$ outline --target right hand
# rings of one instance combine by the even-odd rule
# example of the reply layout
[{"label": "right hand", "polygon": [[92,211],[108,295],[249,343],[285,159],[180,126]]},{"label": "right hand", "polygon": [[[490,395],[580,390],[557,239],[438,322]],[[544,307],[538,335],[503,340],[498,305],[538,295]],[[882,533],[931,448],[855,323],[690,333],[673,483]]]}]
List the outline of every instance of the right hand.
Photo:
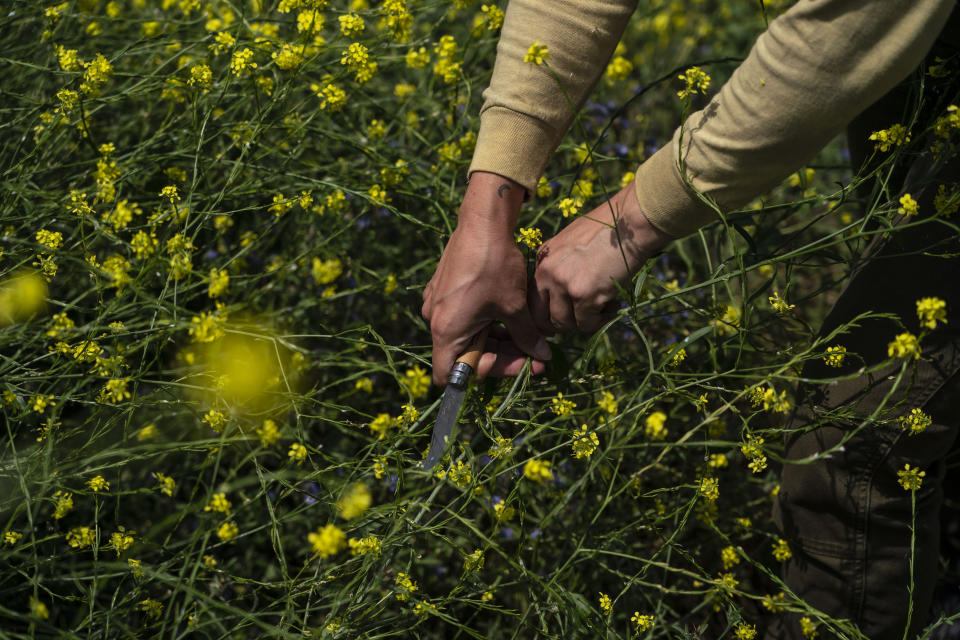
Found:
[{"label": "right hand", "polygon": [[489,375],[518,375],[528,355],[534,358],[533,373],[542,373],[550,356],[549,347],[536,328],[527,306],[527,273],[526,262],[513,236],[513,229],[525,189],[518,184],[495,174],[476,172],[472,176],[460,210],[458,225],[448,241],[435,273],[423,292],[422,315],[429,324],[433,340],[433,382],[443,387],[456,359],[465,349],[473,336],[491,323],[499,321],[505,325],[508,335],[494,333],[489,338],[476,372],[479,379]]}]

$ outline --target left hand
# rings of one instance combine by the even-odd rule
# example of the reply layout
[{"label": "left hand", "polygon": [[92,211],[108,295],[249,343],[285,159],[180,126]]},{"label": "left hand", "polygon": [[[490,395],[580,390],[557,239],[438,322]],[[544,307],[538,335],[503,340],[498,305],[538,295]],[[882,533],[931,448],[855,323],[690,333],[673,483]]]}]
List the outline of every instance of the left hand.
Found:
[{"label": "left hand", "polygon": [[537,265],[533,282],[528,288],[528,304],[538,329],[546,335],[578,329],[585,332],[597,331],[610,317],[604,311],[608,304],[617,298],[617,284],[624,286],[649,258],[655,255],[674,238],[654,227],[639,208],[634,190],[636,185],[632,182],[604,204],[575,220],[539,248],[537,255]]}]

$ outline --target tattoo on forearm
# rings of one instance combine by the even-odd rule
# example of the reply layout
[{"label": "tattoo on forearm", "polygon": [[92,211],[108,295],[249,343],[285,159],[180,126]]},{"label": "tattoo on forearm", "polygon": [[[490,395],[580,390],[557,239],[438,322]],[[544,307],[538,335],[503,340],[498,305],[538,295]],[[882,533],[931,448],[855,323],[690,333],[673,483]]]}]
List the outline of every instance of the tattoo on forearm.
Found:
[{"label": "tattoo on forearm", "polygon": [[511,190],[511,186],[508,184],[504,183],[498,187],[497,193],[499,198],[502,199],[504,190]]}]

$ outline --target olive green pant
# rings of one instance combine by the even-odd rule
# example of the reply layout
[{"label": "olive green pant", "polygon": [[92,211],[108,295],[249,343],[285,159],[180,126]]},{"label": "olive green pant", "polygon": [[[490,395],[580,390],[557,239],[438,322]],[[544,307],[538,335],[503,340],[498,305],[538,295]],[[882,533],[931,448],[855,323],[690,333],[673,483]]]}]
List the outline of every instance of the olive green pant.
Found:
[{"label": "olive green pant", "polygon": [[[817,638],[869,638],[873,640],[916,638],[931,623],[930,608],[939,573],[941,508],[944,501],[944,479],[951,453],[956,453],[960,415],[960,258],[941,255],[960,252],[957,235],[950,227],[934,221],[876,236],[820,330],[823,336],[867,311],[890,313],[902,319],[903,327],[891,319],[870,319],[832,341],[854,354],[839,370],[811,360],[803,371],[797,406],[786,439],[786,460],[774,513],[794,554],[783,566],[783,580],[791,592],[833,620],[819,623]],[[854,166],[870,155],[868,133],[904,121],[916,96],[916,84],[904,83],[852,123],[848,132]],[[918,199],[922,216],[934,212],[933,198],[939,184],[957,184],[958,161],[932,174],[927,153],[905,162],[890,180]],[[948,322],[925,335],[920,359],[886,365],[888,343],[903,330],[921,334],[915,301],[932,295],[947,301]],[[766,630],[766,638],[803,638],[799,621],[805,613],[780,613]],[[919,434],[909,435],[898,420],[917,407],[930,416],[933,422]],[[906,464],[926,471],[922,487],[914,493],[901,487],[897,473]],[[917,123],[919,132],[944,105],[935,92],[925,101],[928,110]],[[956,77],[941,86],[940,94],[955,91]],[[956,12],[944,34],[958,25]],[[845,378],[837,382],[816,383],[839,375]],[[942,45],[930,55],[941,54]]]}]

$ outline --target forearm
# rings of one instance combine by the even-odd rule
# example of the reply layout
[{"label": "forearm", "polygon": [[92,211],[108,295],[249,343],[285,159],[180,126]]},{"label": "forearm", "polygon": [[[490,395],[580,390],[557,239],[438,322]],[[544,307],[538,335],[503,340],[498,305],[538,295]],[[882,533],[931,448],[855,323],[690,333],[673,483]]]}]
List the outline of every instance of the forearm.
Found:
[{"label": "forearm", "polygon": [[513,232],[516,225],[524,194],[524,187],[512,179],[494,173],[479,171],[471,175],[458,215],[458,228],[476,238],[484,241],[514,243]]},{"label": "forearm", "polygon": [[748,56],[706,108],[691,115],[672,141],[637,169],[637,195],[640,206],[653,224],[674,236],[682,236],[716,219],[716,213],[699,199],[680,174],[677,160],[681,158],[686,177],[696,190],[711,197],[723,211],[734,209],[772,188],[821,149],[856,116],[914,70],[933,43],[955,4],[952,0],[923,0],[876,2],[857,0],[803,0],[770,25]]},{"label": "forearm", "polygon": [[[602,74],[636,5],[636,0],[550,0],[548,7],[542,0],[511,0],[507,8],[490,86],[485,90],[478,141],[469,172],[486,171],[509,177],[532,192],[552,154],[570,126],[574,117]],[[547,61],[556,76],[547,67],[524,63],[524,55],[535,40],[547,46],[552,57]]]}]

